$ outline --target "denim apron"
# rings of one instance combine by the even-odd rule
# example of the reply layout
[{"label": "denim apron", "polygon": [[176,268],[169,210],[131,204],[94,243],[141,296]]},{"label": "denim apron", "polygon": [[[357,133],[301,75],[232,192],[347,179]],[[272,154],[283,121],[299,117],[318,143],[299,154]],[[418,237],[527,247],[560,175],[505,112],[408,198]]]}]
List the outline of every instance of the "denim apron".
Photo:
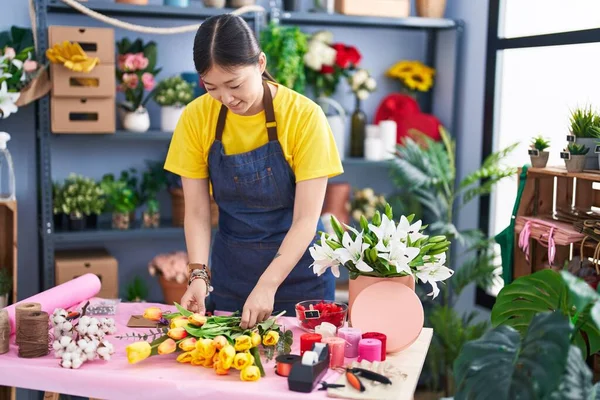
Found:
[{"label": "denim apron", "polygon": [[[263,81],[264,92],[263,99],[266,121],[266,131],[269,140],[267,144],[248,152],[232,155],[225,155],[222,139],[228,108],[222,104],[218,120],[214,142],[209,151],[208,162],[209,175],[213,190],[213,197],[219,208],[219,229],[215,236],[211,256],[211,266],[213,290],[210,301],[214,309],[222,311],[242,311],[245,302],[260,277],[275,257],[292,223],[295,194],[295,175],[285,158],[278,138],[272,96],[267,83]],[[333,300],[335,293],[335,278],[330,271],[318,277],[310,267],[313,260],[307,248],[301,259],[278,289],[275,296],[274,312],[286,310],[286,316],[295,316],[295,304],[300,301],[315,299]],[[320,220],[317,230],[325,230]]]}]

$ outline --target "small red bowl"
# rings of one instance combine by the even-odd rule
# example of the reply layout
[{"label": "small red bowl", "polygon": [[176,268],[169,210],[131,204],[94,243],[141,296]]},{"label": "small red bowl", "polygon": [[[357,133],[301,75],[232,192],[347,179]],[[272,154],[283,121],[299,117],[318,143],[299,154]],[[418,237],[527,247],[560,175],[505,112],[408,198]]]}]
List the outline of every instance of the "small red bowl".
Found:
[{"label": "small red bowl", "polygon": [[313,332],[317,326],[324,322],[327,322],[332,324],[338,328],[344,325],[347,316],[348,308],[346,304],[338,302],[326,300],[306,300],[296,304],[295,308],[296,312],[296,316],[302,328]]}]

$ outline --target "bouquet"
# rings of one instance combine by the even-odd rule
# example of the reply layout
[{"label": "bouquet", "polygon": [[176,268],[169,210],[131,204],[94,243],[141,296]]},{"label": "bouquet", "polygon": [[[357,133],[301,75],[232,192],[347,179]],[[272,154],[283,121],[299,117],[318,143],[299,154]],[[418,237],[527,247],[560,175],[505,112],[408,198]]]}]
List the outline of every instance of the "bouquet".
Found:
[{"label": "bouquet", "polygon": [[118,63],[116,72],[117,80],[119,83],[118,89],[125,93],[125,101],[120,106],[126,110],[132,112],[144,107],[148,100],[152,97],[151,93],[144,98],[145,91],[151,91],[155,85],[155,77],[161,70],[161,68],[156,68],[157,58],[157,52],[156,43],[152,41],[145,45],[140,38],[132,43],[126,37],[117,43],[118,53]]},{"label": "bouquet", "polygon": [[346,45],[342,43],[333,43],[333,34],[329,31],[319,31],[310,38],[308,45],[308,50],[304,57],[304,59],[307,82],[314,87],[316,97],[320,97],[321,95],[330,96],[334,93],[339,82],[342,76],[349,77],[349,72],[355,70],[359,64],[362,56],[356,47]]},{"label": "bouquet", "polygon": [[[151,307],[145,310],[143,317],[169,326],[146,334],[134,334],[124,336],[143,339],[126,347],[128,363],[135,364],[151,356],[178,353],[175,361],[213,369],[217,375],[228,375],[232,368],[239,371],[241,381],[255,381],[266,375],[260,357],[259,346],[263,346],[269,357],[272,357],[275,347],[282,347],[285,354],[290,353],[293,340],[291,331],[282,332],[280,325],[275,322],[283,313],[273,316],[253,329],[242,329],[240,325],[241,317],[236,313],[230,316],[204,316],[188,311],[175,302],[178,312],[165,314],[157,307]],[[147,337],[153,337],[152,343],[147,341]]]},{"label": "bouquet", "polygon": [[418,91],[425,92],[429,91],[433,84],[433,78],[436,70],[418,61],[400,61],[387,70],[386,75],[391,78],[400,80],[401,83],[405,89],[411,93]]},{"label": "bouquet", "polygon": [[392,209],[387,203],[384,214],[377,211],[370,222],[362,215],[360,221],[361,232],[345,224],[345,230],[334,216],[330,217],[334,234],[321,233],[321,237],[309,250],[314,261],[311,265],[315,274],[322,275],[330,267],[334,276],[339,277],[339,266],[347,268],[351,279],[355,279],[359,276],[365,276],[389,278],[412,275],[416,282],[430,283],[433,290],[428,294],[434,298],[440,293],[437,282],[444,281],[453,275],[453,271],[445,266],[446,256],[450,243],[443,235],[430,237],[422,233],[425,228],[420,220],[413,223],[414,215],[402,216],[398,224],[394,223]]},{"label": "bouquet", "polygon": [[348,77],[348,82],[350,86],[352,91],[358,100],[366,100],[372,92],[376,91],[377,85],[375,80],[366,69],[357,69],[353,74]]},{"label": "bouquet", "polygon": [[22,94],[37,76],[40,72],[40,67],[38,63],[35,59],[33,41],[33,37],[30,29],[12,27],[11,32],[4,32],[0,33],[0,115],[4,119],[17,112],[19,106],[22,106],[44,94],[45,93],[37,93],[32,97],[28,94],[28,99],[21,98]]}]

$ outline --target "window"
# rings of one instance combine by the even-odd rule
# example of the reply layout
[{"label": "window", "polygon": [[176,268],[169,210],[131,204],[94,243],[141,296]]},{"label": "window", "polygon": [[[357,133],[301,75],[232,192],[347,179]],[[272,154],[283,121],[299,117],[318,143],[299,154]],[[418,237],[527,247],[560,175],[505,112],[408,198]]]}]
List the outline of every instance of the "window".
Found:
[{"label": "window", "polygon": [[[531,137],[540,134],[551,140],[549,165],[565,165],[559,156],[559,150],[565,146],[571,111],[578,107],[590,105],[600,111],[600,79],[597,67],[600,63],[600,16],[600,1],[594,0],[565,1],[561,0],[490,0],[487,53],[483,156],[516,142],[520,142],[520,146],[507,161],[518,167],[530,162],[527,150]],[[480,228],[492,236],[503,230],[509,223],[517,191],[517,179],[506,179],[497,186],[494,195],[481,200]],[[493,305],[493,299],[504,283],[500,281],[498,285],[484,292],[478,291],[478,304]]]}]

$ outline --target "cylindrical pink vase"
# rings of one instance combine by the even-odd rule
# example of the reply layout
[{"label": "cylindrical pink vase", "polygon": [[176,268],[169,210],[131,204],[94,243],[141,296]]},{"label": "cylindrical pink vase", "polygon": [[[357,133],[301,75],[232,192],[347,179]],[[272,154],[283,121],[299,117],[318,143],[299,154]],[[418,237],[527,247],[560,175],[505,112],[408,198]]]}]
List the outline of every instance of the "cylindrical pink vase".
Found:
[{"label": "cylindrical pink vase", "polygon": [[415,291],[415,280],[413,276],[409,274],[409,276],[389,278],[379,278],[364,276],[359,276],[355,279],[349,279],[349,304],[348,315],[350,315],[350,311],[355,300],[359,293],[366,288],[376,283],[384,281],[389,281],[401,283]]}]

